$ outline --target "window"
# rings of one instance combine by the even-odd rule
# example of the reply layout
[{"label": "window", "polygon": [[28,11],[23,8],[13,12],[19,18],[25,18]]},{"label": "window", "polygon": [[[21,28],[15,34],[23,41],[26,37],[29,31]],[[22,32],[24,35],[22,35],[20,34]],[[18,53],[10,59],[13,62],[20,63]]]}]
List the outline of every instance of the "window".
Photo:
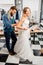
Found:
[{"label": "window", "polygon": [[21,11],[23,6],[23,4],[22,0],[15,0],[15,4],[17,8],[17,9]]},{"label": "window", "polygon": [[43,20],[43,0],[42,0],[41,5],[41,11],[40,22],[42,22]]}]

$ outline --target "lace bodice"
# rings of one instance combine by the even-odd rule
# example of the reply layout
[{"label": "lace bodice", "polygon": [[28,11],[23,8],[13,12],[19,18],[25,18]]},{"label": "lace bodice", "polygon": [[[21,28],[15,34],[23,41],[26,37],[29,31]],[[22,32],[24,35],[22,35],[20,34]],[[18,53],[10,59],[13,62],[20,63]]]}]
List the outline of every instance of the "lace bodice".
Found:
[{"label": "lace bodice", "polygon": [[22,27],[29,27],[29,20],[27,18],[22,25]]}]

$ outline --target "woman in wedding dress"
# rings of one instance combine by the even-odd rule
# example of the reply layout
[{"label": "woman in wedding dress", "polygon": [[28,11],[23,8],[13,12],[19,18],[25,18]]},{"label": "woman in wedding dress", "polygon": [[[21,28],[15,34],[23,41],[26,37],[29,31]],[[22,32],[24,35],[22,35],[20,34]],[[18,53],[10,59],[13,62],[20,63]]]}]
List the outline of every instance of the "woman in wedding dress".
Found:
[{"label": "woman in wedding dress", "polygon": [[23,10],[23,14],[21,19],[17,26],[18,30],[19,28],[19,33],[17,42],[14,48],[14,50],[17,54],[18,56],[26,60],[27,59],[31,62],[33,59],[33,52],[30,45],[31,43],[29,39],[30,37],[30,33],[29,22],[28,17],[29,17],[31,12],[29,8],[27,7],[26,6]]}]

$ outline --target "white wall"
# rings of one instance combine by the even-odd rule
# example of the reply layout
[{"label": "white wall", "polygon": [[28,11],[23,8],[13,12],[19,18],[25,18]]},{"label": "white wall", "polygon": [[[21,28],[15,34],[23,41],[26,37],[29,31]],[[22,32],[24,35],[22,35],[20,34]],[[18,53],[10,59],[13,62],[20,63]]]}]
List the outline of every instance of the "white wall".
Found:
[{"label": "white wall", "polygon": [[39,0],[23,0],[23,8],[26,6],[30,7],[32,11],[37,10],[38,10],[38,8]]},{"label": "white wall", "polygon": [[1,10],[3,9],[7,12],[11,6],[15,5],[15,0],[0,0],[0,20],[1,18]]},{"label": "white wall", "polygon": [[14,1],[15,0],[0,0],[0,11],[1,9],[5,9],[6,12],[11,6],[15,4]]},{"label": "white wall", "polygon": [[42,0],[23,0],[23,8],[27,6],[30,7],[32,13],[31,14],[35,17],[37,22],[39,22],[40,16],[40,9],[41,3],[40,5],[41,1]]},{"label": "white wall", "polygon": [[[30,7],[32,13],[30,14],[35,17],[37,22],[39,22],[40,18],[40,10],[41,0],[23,0],[23,8],[27,6]],[[15,0],[0,0],[0,11],[2,8],[6,10],[4,11],[8,11],[9,8],[13,5],[15,5],[15,2],[14,4]]]}]

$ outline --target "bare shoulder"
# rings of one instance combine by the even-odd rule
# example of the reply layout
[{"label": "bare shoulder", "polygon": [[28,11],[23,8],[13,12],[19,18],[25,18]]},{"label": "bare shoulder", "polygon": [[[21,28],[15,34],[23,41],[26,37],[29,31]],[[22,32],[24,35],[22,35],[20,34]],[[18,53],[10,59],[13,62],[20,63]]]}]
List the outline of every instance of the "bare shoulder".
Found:
[{"label": "bare shoulder", "polygon": [[23,21],[24,23],[25,18],[23,17],[22,16],[21,21]]}]

